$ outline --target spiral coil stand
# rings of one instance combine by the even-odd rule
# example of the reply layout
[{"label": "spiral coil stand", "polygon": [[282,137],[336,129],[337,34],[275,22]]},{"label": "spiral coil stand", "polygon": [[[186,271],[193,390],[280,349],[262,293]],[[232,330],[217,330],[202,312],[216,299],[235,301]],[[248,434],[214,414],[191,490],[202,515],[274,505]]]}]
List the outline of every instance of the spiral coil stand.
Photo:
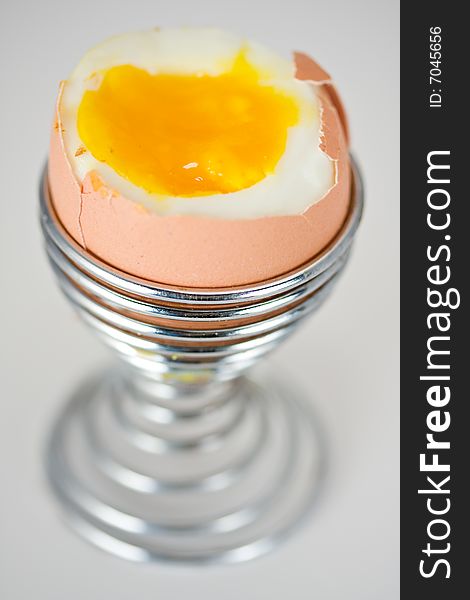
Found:
[{"label": "spiral coil stand", "polygon": [[69,521],[80,534],[99,547],[129,560],[235,561],[248,560],[271,549],[277,538],[287,532],[310,505],[317,485],[321,464],[318,436],[308,407],[273,381],[255,382],[242,374],[292,332],[295,326],[325,300],[346,262],[361,215],[364,194],[355,164],[350,212],[341,232],[328,248],[307,265],[280,278],[256,285],[218,290],[184,289],[150,283],[117,271],[87,253],[64,231],[51,205],[46,176],[41,184],[41,222],[50,261],[61,289],[82,317],[119,356],[117,367],[88,380],[77,390],[52,429],[47,455],[48,479]]}]

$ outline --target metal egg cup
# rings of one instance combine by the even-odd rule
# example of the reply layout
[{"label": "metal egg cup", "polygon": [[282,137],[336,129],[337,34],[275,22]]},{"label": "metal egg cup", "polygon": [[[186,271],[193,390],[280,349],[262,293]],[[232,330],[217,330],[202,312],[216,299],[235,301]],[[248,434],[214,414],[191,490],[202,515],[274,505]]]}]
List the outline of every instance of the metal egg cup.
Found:
[{"label": "metal egg cup", "polygon": [[52,429],[46,458],[49,481],[71,525],[93,544],[129,560],[218,561],[245,561],[270,550],[280,536],[284,535],[308,509],[318,485],[322,459],[318,433],[308,404],[296,397],[295,388],[278,380],[244,377],[244,373],[263,356],[272,350],[324,301],[346,263],[362,211],[363,195],[359,172],[354,164],[350,211],[342,229],[329,247],[307,264],[280,278],[244,287],[223,289],[184,289],[142,280],[110,267],[81,248],[62,227],[51,204],[46,175],[41,186],[41,222],[49,258],[60,287],[85,322],[114,350],[119,359],[114,368],[87,379],[71,398]]}]

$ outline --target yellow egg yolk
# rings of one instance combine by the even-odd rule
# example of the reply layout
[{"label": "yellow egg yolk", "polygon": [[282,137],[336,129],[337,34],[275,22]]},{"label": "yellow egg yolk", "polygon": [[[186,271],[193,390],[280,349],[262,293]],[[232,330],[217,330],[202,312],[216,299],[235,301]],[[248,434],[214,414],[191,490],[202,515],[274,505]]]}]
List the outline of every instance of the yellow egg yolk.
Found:
[{"label": "yellow egg yolk", "polygon": [[152,74],[131,64],[113,67],[99,74],[100,80],[96,89],[89,89],[84,93],[78,110],[77,123],[79,136],[90,153],[98,160],[107,164],[121,176],[150,193],[178,196],[192,196],[233,192],[249,187],[273,172],[286,146],[288,128],[296,124],[299,118],[299,100],[272,85],[262,84],[260,73],[247,60],[244,52],[240,52],[228,71],[216,76],[201,74],[187,75],[163,73]]}]

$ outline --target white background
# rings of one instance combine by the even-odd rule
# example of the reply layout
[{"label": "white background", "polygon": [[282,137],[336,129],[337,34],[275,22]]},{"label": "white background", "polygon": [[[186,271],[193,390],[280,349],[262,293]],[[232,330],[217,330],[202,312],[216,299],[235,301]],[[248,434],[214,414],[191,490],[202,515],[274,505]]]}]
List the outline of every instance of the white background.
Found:
[{"label": "white background", "polygon": [[[244,600],[309,599],[385,600],[398,598],[398,376],[398,216],[398,115],[398,0],[260,1],[160,0],[75,0],[16,1],[0,5],[1,118],[0,159],[1,206],[0,221],[1,300],[0,533],[0,599],[5,600],[147,600],[176,598]],[[43,253],[37,220],[37,190],[40,171],[46,157],[50,124],[59,80],[66,77],[84,51],[107,35],[138,28],[195,24],[220,26],[267,44],[281,52],[297,49],[308,52],[334,75],[350,115],[353,147],[366,176],[367,209],[349,267],[330,301],[272,357],[275,369],[285,369],[310,396],[328,440],[329,472],[310,520],[273,554],[250,563],[229,567],[195,568],[129,564],[92,548],[64,527],[44,482],[42,452],[50,422],[67,394],[88,370],[107,359],[106,352],[76,318],[57,290]]]}]

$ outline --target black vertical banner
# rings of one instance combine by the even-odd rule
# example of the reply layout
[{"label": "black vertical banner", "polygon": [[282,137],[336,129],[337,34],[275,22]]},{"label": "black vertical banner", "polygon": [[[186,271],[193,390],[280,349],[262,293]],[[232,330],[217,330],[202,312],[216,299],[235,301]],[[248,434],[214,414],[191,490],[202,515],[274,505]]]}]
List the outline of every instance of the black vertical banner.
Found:
[{"label": "black vertical banner", "polygon": [[467,418],[470,397],[466,381],[470,370],[468,294],[470,271],[470,88],[470,28],[463,12],[466,3],[433,0],[421,3],[401,3],[401,344],[401,597],[425,600],[470,597],[466,582],[470,575],[468,493],[470,453],[470,422]]}]

